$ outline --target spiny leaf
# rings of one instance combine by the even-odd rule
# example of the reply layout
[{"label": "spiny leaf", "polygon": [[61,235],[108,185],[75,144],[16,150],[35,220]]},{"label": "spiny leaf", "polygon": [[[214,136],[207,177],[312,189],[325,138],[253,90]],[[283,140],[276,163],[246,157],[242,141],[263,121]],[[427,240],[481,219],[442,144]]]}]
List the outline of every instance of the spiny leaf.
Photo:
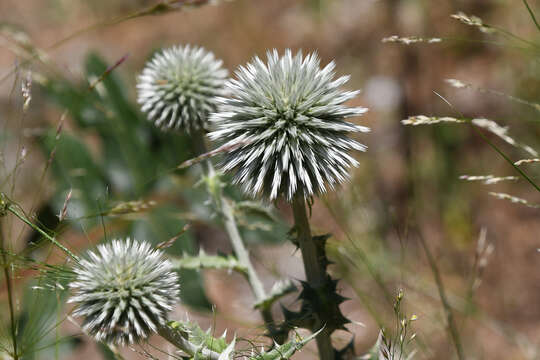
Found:
[{"label": "spiny leaf", "polygon": [[[181,350],[185,352],[189,355],[189,359],[212,360],[232,360],[239,354],[235,349],[236,339],[229,343],[225,341],[226,332],[219,339],[212,335],[211,329],[204,331],[195,323],[188,321],[170,321],[167,326],[167,331],[173,331],[167,334],[166,338],[173,338],[169,335],[180,336],[182,340],[175,342],[182,345]],[[250,360],[287,360],[310,341],[316,337],[321,330],[319,330],[308,337],[302,338],[297,334],[291,340],[281,345],[275,343],[269,351],[262,350],[260,353],[256,353],[254,348],[251,351],[251,355],[247,357]]]},{"label": "spiny leaf", "polygon": [[[226,331],[221,337],[217,338],[213,336],[211,329],[206,331],[202,330],[198,324],[188,321],[169,321],[169,327],[181,334],[183,338],[189,342],[194,348],[199,349],[199,353],[202,349],[206,349],[216,353],[222,353],[225,351],[231,351],[227,349],[231,346],[226,341]],[[189,354],[194,356],[196,354]]]},{"label": "spiny leaf", "polygon": [[242,201],[235,204],[235,212],[242,214],[251,214],[260,216],[270,221],[277,221],[277,219],[271,208],[267,206],[264,206],[261,202],[253,201]]},{"label": "spiny leaf", "polygon": [[275,283],[267,297],[256,303],[254,307],[258,309],[268,309],[277,301],[284,296],[293,292],[297,290],[296,286],[289,280],[283,280]]},{"label": "spiny leaf", "polygon": [[237,271],[243,274],[247,274],[247,268],[243,265],[232,255],[208,255],[201,249],[198,256],[194,256],[184,255],[183,257],[172,261],[176,268],[196,270],[205,269],[225,269]]},{"label": "spiny leaf", "polygon": [[330,333],[339,329],[346,330],[344,325],[350,322],[342,313],[339,307],[339,305],[347,299],[336,292],[337,280],[333,280],[328,275],[325,282],[320,288],[315,288],[306,282],[302,282],[303,289],[299,297],[302,301],[302,312],[318,316],[320,321],[328,328]]},{"label": "spiny leaf", "polygon": [[[300,311],[294,312],[283,308],[285,320],[281,327],[281,332],[286,332],[295,327],[305,328],[313,331],[317,330],[317,326],[322,323],[328,329],[330,333],[338,329],[346,330],[344,325],[350,322],[341,312],[339,305],[347,299],[336,292],[337,286],[337,280],[333,280],[328,274],[323,284],[318,287],[314,287],[306,282],[302,282],[302,290],[298,298],[303,302]],[[313,236],[312,240],[316,246],[317,250],[317,260],[325,270],[332,262],[327,258],[325,249],[326,241],[330,238],[331,234],[323,234],[325,235]],[[294,230],[291,230],[290,235],[294,244],[298,244],[295,238]]]},{"label": "spiny leaf", "polygon": [[274,344],[274,347],[269,351],[250,356],[248,360],[284,360],[290,358],[306,344],[313,339],[319,334],[322,328],[308,337],[302,339],[298,334],[292,339],[288,342],[282,345]]},{"label": "spiny leaf", "polygon": [[228,345],[226,349],[222,352],[221,353],[218,360],[226,360],[233,359],[233,354],[236,341],[236,338],[234,338],[232,342]]}]

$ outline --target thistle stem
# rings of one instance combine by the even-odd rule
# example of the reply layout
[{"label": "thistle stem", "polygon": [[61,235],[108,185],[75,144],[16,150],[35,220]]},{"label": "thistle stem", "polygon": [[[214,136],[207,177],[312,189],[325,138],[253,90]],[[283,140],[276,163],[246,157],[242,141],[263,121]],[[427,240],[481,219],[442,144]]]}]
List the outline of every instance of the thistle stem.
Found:
[{"label": "thistle stem", "polygon": [[230,239],[233,248],[239,261],[242,265],[246,266],[248,279],[257,301],[261,301],[265,299],[265,292],[262,284],[249,258],[249,253],[244,244],[236,224],[233,213],[233,209],[228,200],[220,196],[221,206],[221,210],[223,214],[223,219],[225,227]]},{"label": "thistle stem", "polygon": [[[266,299],[266,293],[263,285],[250,259],[249,253],[239,232],[234,215],[234,210],[229,201],[223,195],[219,185],[215,192],[211,193],[221,213],[222,219],[233,249],[239,262],[247,269],[247,278],[257,303]],[[261,309],[262,317],[270,336],[274,337],[277,331],[270,309]],[[205,142],[203,133],[199,130],[193,138],[194,146],[198,156],[208,152]],[[211,177],[215,176],[215,171],[210,160],[206,159],[202,165],[206,176]]]},{"label": "thistle stem", "polygon": [[[296,227],[298,244],[301,252],[307,280],[310,286],[317,290],[324,286],[327,279],[327,275],[324,267],[320,262],[321,258],[315,243],[312,238],[311,231],[306,210],[305,198],[301,195],[298,195],[293,198],[292,206],[295,226]],[[313,332],[323,329],[320,334],[316,337],[316,341],[319,353],[320,360],[334,360],[334,350],[331,343],[331,334],[327,328],[322,329],[325,325],[320,319],[319,314],[314,313],[315,321]]]}]

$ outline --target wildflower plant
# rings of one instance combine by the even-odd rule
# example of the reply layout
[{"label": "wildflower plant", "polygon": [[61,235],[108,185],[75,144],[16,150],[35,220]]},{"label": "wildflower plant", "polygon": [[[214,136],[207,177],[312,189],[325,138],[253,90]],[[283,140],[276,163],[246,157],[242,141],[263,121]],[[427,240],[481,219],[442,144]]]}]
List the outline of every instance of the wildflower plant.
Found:
[{"label": "wildflower plant", "polygon": [[184,131],[188,133],[208,128],[206,122],[208,114],[216,110],[217,104],[217,96],[224,95],[223,86],[228,73],[222,66],[222,61],[215,58],[214,54],[201,47],[187,46],[174,46],[156,54],[143,70],[138,80],[138,101],[149,120],[161,129]]},{"label": "wildflower plant", "polygon": [[403,312],[402,305],[404,295],[403,291],[399,290],[394,302],[393,310],[395,318],[395,326],[392,332],[382,327],[376,343],[368,354],[363,355],[358,359],[365,360],[410,360],[414,358],[416,353],[416,349],[411,349],[414,341],[416,337],[416,333],[409,334],[413,323],[419,318],[415,315],[408,316]]},{"label": "wildflower plant", "polygon": [[[188,46],[175,46],[162,52],[149,62],[140,77],[138,86],[141,109],[156,126],[168,130],[174,129],[191,134],[195,159],[187,162],[193,164],[203,160],[203,181],[211,198],[211,203],[222,221],[237,258],[236,270],[241,270],[247,277],[255,297],[255,303],[268,303],[268,296],[253,266],[238,227],[234,212],[236,206],[223,196],[222,191],[224,184],[208,158],[212,152],[208,152],[205,142],[204,133],[208,125],[208,118],[211,111],[216,111],[220,96],[225,95],[226,91],[224,87],[227,71],[221,67],[222,61],[214,58],[213,54],[201,48],[192,48]],[[181,262],[185,268],[193,261],[201,267],[222,267],[223,263],[230,264],[235,263],[236,258],[213,257],[209,260],[202,251],[197,258],[192,261]],[[281,343],[287,338],[276,339],[272,315],[269,306],[261,309],[261,313],[267,325],[269,334]],[[170,80],[163,81],[164,77]],[[272,298],[272,303],[277,299]]]},{"label": "wildflower plant", "polygon": [[366,146],[349,137],[349,133],[368,132],[369,128],[351,123],[345,119],[364,114],[368,109],[361,107],[347,107],[344,103],[357,95],[359,91],[344,91],[340,89],[349,79],[348,75],[334,79],[334,61],[321,69],[319,57],[313,53],[304,57],[300,51],[294,57],[288,49],[281,58],[276,50],[268,51],[266,64],[258,57],[236,71],[236,79],[228,80],[226,87],[231,96],[220,100],[219,111],[210,117],[215,129],[209,134],[210,139],[225,142],[223,146],[232,149],[225,154],[221,166],[223,171],[234,171],[234,182],[240,185],[246,194],[252,197],[260,195],[269,201],[282,196],[291,203],[294,215],[296,236],[294,241],[301,250],[307,281],[302,283],[302,309],[298,312],[286,311],[286,321],[282,331],[288,331],[287,324],[301,323],[313,332],[321,331],[316,339],[320,358],[326,360],[334,359],[336,353],[330,340],[333,330],[342,329],[347,321],[338,307],[345,299],[335,292],[337,281],[330,278],[326,269],[329,262],[326,256],[325,245],[328,236],[312,236],[306,210],[306,199],[319,195],[345,181],[349,176],[349,169],[359,164],[348,152],[352,150],[366,151]]},{"label": "wildflower plant", "polygon": [[68,301],[79,304],[74,312],[75,316],[84,317],[82,328],[98,341],[122,345],[136,343],[146,338],[167,322],[167,312],[172,310],[178,299],[180,289],[178,276],[173,270],[172,263],[165,259],[161,251],[153,249],[149,243],[129,239],[125,240],[115,240],[110,243],[99,245],[96,251],[89,251],[86,259],[82,259],[74,269],[76,277],[70,286],[74,294]]},{"label": "wildflower plant", "polygon": [[[336,282],[325,272],[328,264],[324,248],[328,236],[311,236],[305,205],[306,199],[323,193],[347,180],[350,168],[359,165],[349,152],[353,150],[366,151],[366,146],[349,137],[349,133],[370,131],[367,127],[347,122],[347,118],[361,115],[368,110],[362,107],[349,107],[343,104],[357,95],[359,91],[345,91],[340,88],[349,80],[348,76],[334,77],[334,61],[322,68],[317,54],[302,55],[301,51],[294,55],[288,49],[282,57],[274,50],[267,53],[267,64],[257,57],[250,63],[236,70],[236,79],[227,80],[220,92],[199,92],[198,99],[206,103],[218,104],[216,111],[209,115],[210,139],[224,143],[220,148],[226,150],[207,152],[200,130],[194,137],[196,158],[188,164],[204,161],[205,180],[217,212],[221,217],[238,260],[237,268],[246,274],[256,298],[255,306],[261,311],[269,335],[278,343],[284,342],[293,328],[298,325],[318,334],[317,341],[320,357],[326,360],[333,359],[335,355],[330,336],[335,329],[343,329],[348,320],[342,315],[338,305],[345,299],[336,293]],[[221,170],[235,172],[234,180],[251,198],[260,195],[267,200],[274,200],[281,196],[292,203],[295,217],[296,242],[302,251],[307,278],[300,296],[303,301],[301,312],[285,311],[285,322],[279,326],[274,322],[271,312],[271,305],[282,296],[294,290],[287,286],[276,293],[267,294],[252,265],[236,223],[233,204],[223,196],[221,189],[223,185],[208,158],[218,152],[224,152]],[[186,60],[183,53],[166,52],[167,61],[160,58],[152,60],[139,79],[139,104],[156,126],[162,127],[163,119],[168,118],[168,124],[187,124],[184,114],[175,110],[162,113],[156,122],[158,112],[172,99],[192,97],[191,89],[177,85],[174,93],[158,88],[155,74],[158,67],[167,68],[168,64],[181,64]],[[198,119],[199,128],[205,128],[207,112],[187,111],[185,116]],[[189,261],[190,264],[207,264],[209,260],[199,255],[200,261]],[[191,132],[190,126],[174,126],[178,129]],[[214,66],[212,71],[221,71]]]},{"label": "wildflower plant", "polygon": [[231,94],[231,98],[221,98],[219,111],[213,114],[210,120],[216,127],[208,136],[213,140],[222,141],[234,149],[226,154],[222,166],[223,171],[235,171],[234,181],[251,197],[261,194],[272,201],[282,194],[290,201],[296,195],[307,197],[324,193],[327,187],[331,188],[349,178],[349,168],[359,164],[348,152],[352,150],[365,151],[366,147],[347,135],[351,132],[368,132],[369,128],[346,122],[347,118],[361,115],[368,110],[362,107],[348,107],[343,104],[357,95],[359,91],[344,91],[340,89],[350,78],[345,76],[334,79],[334,61],[321,69],[319,57],[314,52],[304,57],[300,51],[294,57],[288,49],[281,58],[276,50],[267,53],[267,63],[256,57],[248,64],[239,68],[236,73],[236,78],[227,82],[226,87]]},{"label": "wildflower plant", "polygon": [[[228,73],[213,53],[197,46],[179,45],[156,52],[137,78],[137,102],[148,121],[166,133],[159,134],[147,124],[136,123],[140,119],[114,79],[113,71],[125,61],[126,55],[109,68],[97,58],[89,57],[83,88],[62,80],[60,72],[52,71],[29,73],[22,85],[22,115],[27,114],[32,103],[32,78],[55,97],[65,109],[56,131],[44,135],[42,146],[48,156],[40,181],[47,178],[48,168],[65,187],[40,211],[42,188],[28,210],[12,200],[18,166],[26,159],[26,147],[19,148],[14,167],[1,182],[11,188],[8,193],[0,192],[0,220],[18,219],[31,229],[36,242],[16,254],[11,229],[5,240],[0,222],[0,255],[6,287],[11,334],[0,334],[0,353],[16,360],[35,356],[30,354],[50,346],[36,335],[53,335],[51,330],[59,325],[57,312],[47,314],[44,301],[30,296],[41,317],[32,315],[16,298],[12,288],[22,266],[43,272],[33,291],[55,290],[57,296],[46,297],[57,306],[64,291],[71,290],[70,302],[76,304],[73,314],[82,319],[82,330],[117,353],[114,345],[141,344],[155,333],[176,347],[167,357],[212,360],[230,360],[241,357],[251,360],[283,360],[291,357],[313,338],[317,343],[319,359],[328,360],[354,357],[353,341],[339,351],[332,344],[333,333],[349,322],[339,308],[346,299],[338,292],[338,280],[329,276],[326,245],[331,235],[312,235],[307,208],[314,198],[334,189],[348,180],[351,169],[359,165],[354,152],[367,150],[355,137],[370,130],[349,120],[365,113],[368,109],[345,105],[360,92],[341,89],[350,78],[335,76],[334,61],[323,67],[317,54],[269,51],[265,60],[257,57],[236,71],[234,79],[227,80]],[[246,339],[247,347],[236,349],[236,337],[215,337],[212,329],[204,330],[195,322],[167,318],[180,298],[179,270],[205,270],[235,271],[248,280],[253,294],[252,309],[259,311],[271,343],[259,350],[254,341]],[[210,198],[209,204],[229,237],[234,254],[182,253],[168,259],[161,249],[191,251],[190,243],[173,245],[189,228],[189,223],[171,239],[172,228],[177,229],[180,212],[159,208],[163,195],[175,182],[155,181],[163,173],[159,163],[169,170],[179,159],[172,155],[170,164],[163,162],[164,154],[183,154],[188,145],[168,141],[179,133],[189,134],[195,157],[174,168],[179,169],[201,162],[203,166],[203,182]],[[289,238],[301,253],[306,277],[298,287],[288,278],[275,282],[268,292],[252,264],[250,254],[242,238],[243,231],[261,230],[261,225],[246,218],[254,213],[276,223],[267,203],[283,198],[292,209],[294,223]],[[153,244],[128,238],[110,241],[79,257],[76,244],[64,245],[59,232],[79,219],[94,226],[99,218],[104,231],[113,221],[128,232],[165,235]],[[396,327],[391,331],[381,330],[379,341],[365,359],[410,360],[416,352],[409,349],[416,336],[409,333],[417,316],[406,316],[401,307],[403,292],[398,293],[395,305]],[[537,150],[508,136],[508,128],[483,118],[445,117],[417,115],[402,121],[404,125],[425,125],[441,123],[471,124],[474,129],[487,132],[526,153],[528,157],[511,163],[521,176],[539,188],[519,167],[540,162]],[[213,3],[208,0],[166,0],[101,25]],[[37,60],[54,70],[53,62],[19,32],[13,32],[12,44],[25,67]],[[425,242],[421,241],[432,269],[459,358],[464,358],[452,310],[446,297],[437,266]],[[502,36],[525,47],[539,47],[474,17],[460,12],[452,17],[485,33]],[[266,203],[227,198],[225,178],[213,168],[211,156],[222,154],[221,170],[230,173],[246,195]],[[65,117],[72,118],[81,129],[90,129],[99,136],[99,151],[89,147],[72,132],[61,133]],[[470,294],[471,299],[492,249],[485,241],[478,245]],[[412,44],[439,44],[447,39],[436,37],[402,37],[394,35],[382,40],[389,43]],[[519,179],[515,176],[463,175],[460,179],[492,185]],[[283,322],[274,321],[273,305],[294,292],[299,306],[294,312],[282,304]],[[69,257],[67,264],[49,263],[38,247],[44,239],[60,250],[52,255]],[[145,216],[160,215],[169,210],[174,218],[158,223],[160,232],[150,232]],[[492,196],[539,209],[539,205],[505,193],[491,192]],[[54,222],[42,221],[40,215],[56,207],[62,203]],[[210,151],[206,150],[206,133],[221,145]],[[200,221],[195,212],[181,211],[182,220]],[[540,110],[540,105],[510,96],[511,100]],[[384,290],[384,283],[364,257],[368,269]],[[457,88],[474,88],[458,79],[448,83]],[[117,202],[119,195],[131,194],[139,198]],[[295,329],[308,329],[312,335],[302,338]],[[58,357],[59,333],[55,331],[53,344]],[[101,198],[114,200],[113,206],[101,207]],[[191,305],[207,300],[202,292]],[[186,204],[174,197],[175,209]],[[141,355],[154,358],[143,345]],[[527,2],[523,0],[535,23],[540,28]],[[192,294],[188,276],[181,275]],[[4,25],[3,36],[13,31]],[[477,90],[503,96],[493,90]],[[65,42],[71,37],[59,41],[51,49]],[[104,161],[93,161],[103,153]],[[140,223],[125,225],[136,218]]]}]

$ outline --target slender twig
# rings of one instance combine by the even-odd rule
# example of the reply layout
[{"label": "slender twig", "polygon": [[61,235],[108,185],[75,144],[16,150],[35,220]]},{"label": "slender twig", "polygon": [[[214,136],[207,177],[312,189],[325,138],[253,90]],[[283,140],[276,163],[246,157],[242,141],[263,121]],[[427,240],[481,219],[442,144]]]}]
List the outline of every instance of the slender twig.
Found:
[{"label": "slender twig", "polygon": [[10,317],[10,327],[13,346],[13,353],[12,355],[14,360],[18,360],[18,356],[17,335],[15,319],[14,308],[12,294],[13,291],[12,286],[11,278],[9,272],[9,266],[7,260],[6,252],[4,248],[4,242],[3,231],[0,225],[0,250],[2,253],[2,257],[4,276],[5,276],[8,295],[8,302]]},{"label": "slender twig", "polygon": [[540,186],[533,181],[523,170],[516,166],[514,161],[513,161],[493,143],[487,137],[483,132],[478,129],[473,127],[473,128],[478,135],[491,147],[507,162],[530,184],[538,191],[540,192]]},{"label": "slender twig", "polygon": [[530,7],[527,1],[528,0],[523,0],[523,2],[527,9],[537,29],[540,31],[540,25],[538,22],[534,13]]},{"label": "slender twig", "polygon": [[459,333],[455,321],[452,307],[448,301],[440,273],[435,260],[429,248],[422,235],[418,231],[418,237],[426,255],[428,262],[433,274],[438,290],[439,294],[447,319],[447,324],[449,332],[457,352],[458,359],[463,360],[465,359],[462,345]]},{"label": "slender twig", "polygon": [[[298,245],[301,251],[307,280],[310,286],[319,289],[324,285],[327,279],[326,271],[324,267],[320,262],[320,256],[315,243],[312,238],[310,227],[307,214],[305,200],[302,195],[298,195],[293,198],[292,206],[295,226],[297,234]],[[320,360],[334,360],[334,350],[331,343],[331,334],[328,328],[323,328],[325,325],[320,320],[318,314],[314,314],[316,318],[313,331],[323,329],[316,338],[316,341],[319,353]]]},{"label": "slender twig", "polygon": [[[329,212],[332,218],[340,228],[348,241],[357,253],[355,255],[363,262],[371,276],[383,293],[386,301],[392,305],[393,297],[385,284],[385,283],[380,271],[377,270],[375,265],[369,260],[369,257],[365,251],[359,246],[350,233],[350,231],[345,223],[332,207],[327,198],[321,196],[321,199],[326,208]],[[354,266],[361,270],[360,265],[348,252],[341,255]]]},{"label": "slender twig", "polygon": [[9,200],[8,201],[4,195],[0,200],[0,207],[4,206],[0,211],[5,211],[10,212],[33,229],[39,233],[48,240],[60,249],[77,262],[79,262],[79,257],[72,252],[63,245],[57,241],[54,237],[50,235],[38,226],[29,220],[27,216],[20,210],[18,206]]},{"label": "slender twig", "polygon": [[[216,189],[211,194],[218,208],[233,249],[239,261],[247,270],[247,278],[257,303],[264,301],[267,297],[264,287],[250,259],[249,253],[239,232],[234,215],[234,210],[229,201],[223,195],[219,184]],[[208,153],[203,132],[199,131],[193,137],[193,144],[195,148],[196,156],[201,157]],[[262,317],[270,336],[273,338],[277,331],[270,309],[264,308],[260,310]],[[207,177],[211,178],[217,176],[209,157],[202,162],[202,166]]]}]

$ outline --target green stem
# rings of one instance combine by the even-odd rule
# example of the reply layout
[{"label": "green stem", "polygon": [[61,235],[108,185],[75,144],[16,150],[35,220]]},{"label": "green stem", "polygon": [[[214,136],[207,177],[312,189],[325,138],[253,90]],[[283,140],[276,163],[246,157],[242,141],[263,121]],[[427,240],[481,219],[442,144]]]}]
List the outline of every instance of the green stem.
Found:
[{"label": "green stem", "polygon": [[[316,245],[312,238],[311,231],[306,210],[305,200],[302,195],[298,195],[293,198],[292,206],[295,226],[296,226],[298,245],[301,251],[307,280],[310,286],[316,289],[322,288],[327,280],[327,275],[324,267],[320,262],[320,254],[318,254]],[[316,338],[317,345],[319,353],[320,360],[334,360],[334,350],[331,343],[331,333],[325,327]],[[323,328],[325,325],[319,318],[318,314],[314,314],[316,319],[312,332]]]},{"label": "green stem", "polygon": [[[78,263],[80,258],[77,256],[64,246],[60,243],[53,237],[47,233],[38,226],[33,223],[21,212],[17,208],[13,203],[7,202],[4,209],[0,209],[0,213],[2,210],[10,212],[17,217],[52,243],[59,248],[74,260]],[[0,201],[4,202],[6,201],[4,198]]]},{"label": "green stem", "polygon": [[[217,189],[210,191],[221,214],[224,225],[234,251],[238,260],[247,270],[247,278],[257,303],[265,300],[267,296],[262,283],[250,259],[249,253],[239,232],[234,215],[234,210],[229,201],[223,195],[218,183]],[[208,152],[205,142],[203,131],[197,131],[193,137],[193,145],[198,156]],[[261,310],[262,317],[270,336],[273,338],[277,331],[270,309],[266,308]],[[210,160],[206,159],[202,164],[205,173],[208,178],[217,176]]]},{"label": "green stem", "polygon": [[446,314],[448,330],[456,349],[458,359],[463,360],[465,359],[460,337],[459,332],[456,325],[452,308],[447,298],[441,276],[435,260],[424,239],[420,233],[419,235],[419,239],[425,253],[433,274],[438,290],[442,305]]},{"label": "green stem", "polygon": [[0,226],[0,249],[2,253],[3,268],[4,274],[6,281],[7,290],[8,294],[8,302],[10,317],[10,326],[11,334],[13,345],[13,353],[12,355],[14,360],[18,360],[18,356],[17,335],[15,319],[14,308],[12,294],[13,291],[12,286],[11,278],[9,272],[8,265],[5,248],[4,247],[4,241],[3,232]]},{"label": "green stem", "polygon": [[481,131],[480,130],[473,127],[477,134],[479,134],[486,143],[491,147],[507,162],[528,182],[539,192],[540,192],[540,187],[522,170],[503,152],[492,142],[491,142],[485,134]]},{"label": "green stem", "polygon": [[523,2],[527,9],[537,29],[540,30],[540,25],[538,22],[534,13],[530,7],[527,1],[528,0],[523,0]]},{"label": "green stem", "polygon": [[240,263],[247,268],[247,276],[257,302],[265,299],[266,295],[262,284],[251,262],[248,251],[244,244],[238,229],[234,216],[233,209],[228,200],[219,194],[216,200],[220,201],[221,209],[224,225],[228,234],[235,253]]}]

